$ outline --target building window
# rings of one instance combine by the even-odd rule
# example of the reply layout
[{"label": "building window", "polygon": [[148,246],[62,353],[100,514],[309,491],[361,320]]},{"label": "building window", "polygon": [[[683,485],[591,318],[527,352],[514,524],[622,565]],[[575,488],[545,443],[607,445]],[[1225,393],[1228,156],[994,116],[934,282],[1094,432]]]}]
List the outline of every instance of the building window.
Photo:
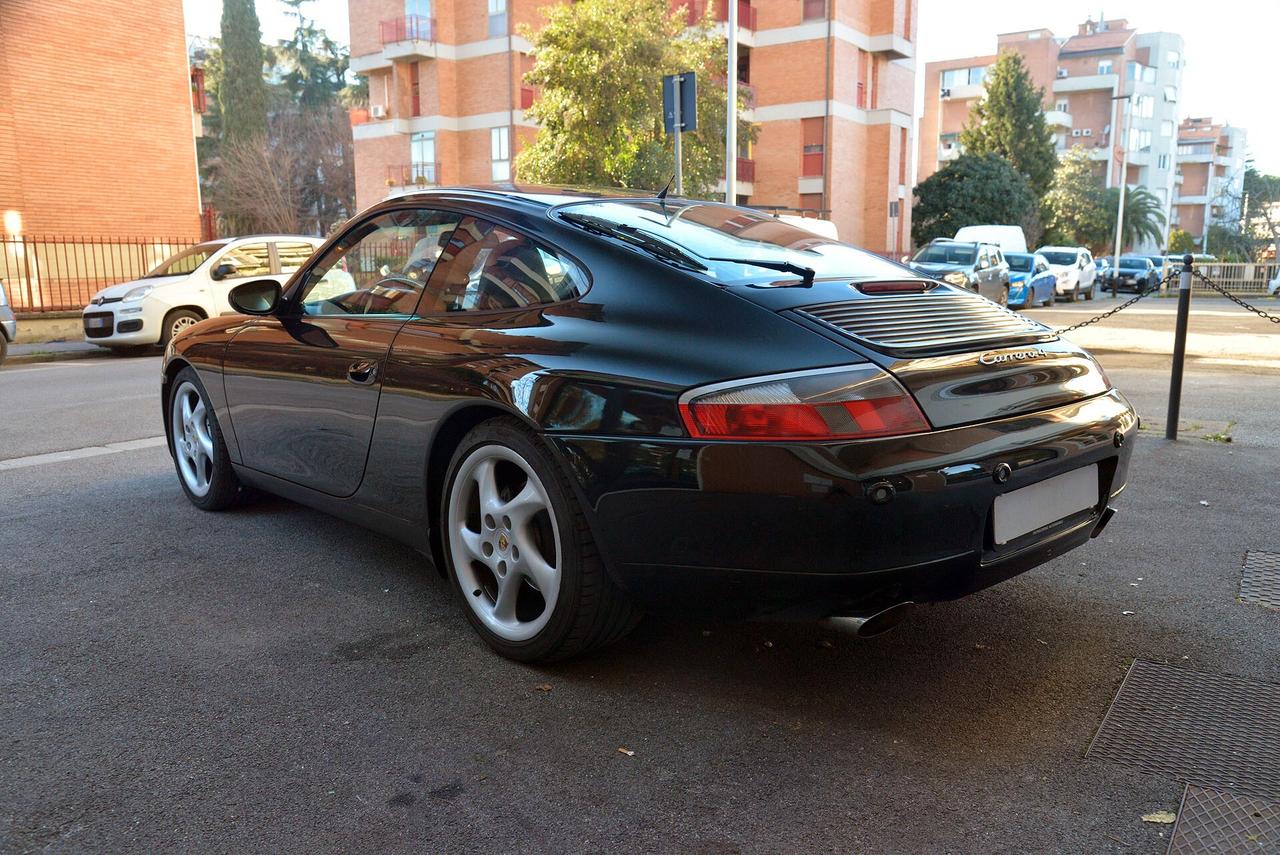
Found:
[{"label": "building window", "polygon": [[1151,118],[1154,114],[1154,98],[1149,95],[1138,95],[1133,98],[1133,108],[1137,117],[1142,118]]},{"label": "building window", "polygon": [[420,69],[418,61],[414,61],[409,64],[410,92],[410,116],[421,116],[420,79]]},{"label": "building window", "polygon": [[510,150],[510,129],[506,126],[491,128],[491,176],[493,181],[508,181],[511,177]]},{"label": "building window", "polygon": [[1169,165],[1169,155],[1163,154],[1158,156],[1157,161],[1157,169],[1167,169]]},{"label": "building window", "polygon": [[826,0],[803,0],[803,20],[826,19]]},{"label": "building window", "polygon": [[1066,100],[1060,100],[1056,102],[1055,107],[1056,111],[1065,113],[1069,112],[1069,102]]},{"label": "building window", "polygon": [[1181,62],[1181,56],[1179,51],[1171,50],[1167,54],[1167,66],[1172,69],[1176,69],[1180,68]]},{"label": "building window", "polygon": [[1163,137],[1172,137],[1174,126],[1172,121],[1166,120],[1161,122],[1160,127],[1160,135]]},{"label": "building window", "polygon": [[1108,75],[1113,73],[1113,60],[1104,60],[1099,62],[1098,67],[1098,75]]},{"label": "building window", "polygon": [[492,37],[505,36],[508,30],[507,19],[507,0],[488,0],[488,35]]},{"label": "building window", "polygon": [[1165,101],[1171,103],[1176,103],[1177,99],[1177,91],[1175,87],[1171,86],[1165,86],[1163,92]]},{"label": "building window", "polygon": [[820,176],[824,175],[825,129],[825,117],[814,117],[802,119],[802,166],[801,175],[807,177]]},{"label": "building window", "polygon": [[900,204],[897,200],[889,202],[889,217],[892,219],[896,219],[899,215]]}]

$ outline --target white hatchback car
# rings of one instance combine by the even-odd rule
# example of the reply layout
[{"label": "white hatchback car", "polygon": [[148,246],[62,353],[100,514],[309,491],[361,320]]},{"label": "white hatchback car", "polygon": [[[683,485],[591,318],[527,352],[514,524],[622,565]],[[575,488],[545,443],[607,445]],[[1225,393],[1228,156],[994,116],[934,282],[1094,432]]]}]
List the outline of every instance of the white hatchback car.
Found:
[{"label": "white hatchback car", "polygon": [[292,235],[260,235],[200,243],[168,258],[141,279],[110,286],[95,294],[82,316],[86,341],[105,347],[136,347],[167,343],[175,334],[205,318],[234,313],[226,297],[231,289],[247,279],[272,278],[283,284],[324,241],[316,237]]},{"label": "white hatchback car", "polygon": [[1089,250],[1083,247],[1055,246],[1037,248],[1036,253],[1043,255],[1050,265],[1050,269],[1057,277],[1057,294],[1073,302],[1081,298],[1092,300],[1097,292],[1097,275],[1096,264]]}]

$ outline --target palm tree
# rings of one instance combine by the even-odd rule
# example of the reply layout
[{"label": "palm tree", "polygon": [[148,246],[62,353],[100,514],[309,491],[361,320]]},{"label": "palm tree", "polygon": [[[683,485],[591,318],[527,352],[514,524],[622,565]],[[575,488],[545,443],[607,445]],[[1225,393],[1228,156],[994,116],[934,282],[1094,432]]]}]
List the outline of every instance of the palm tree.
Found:
[{"label": "palm tree", "polygon": [[[1165,218],[1159,199],[1143,186],[1126,189],[1124,204],[1124,214],[1122,246],[1132,246],[1146,239],[1158,244],[1162,241]],[[1119,187],[1108,188],[1104,195],[1107,229],[1106,234],[1108,247],[1114,242],[1117,209],[1119,201]]]}]

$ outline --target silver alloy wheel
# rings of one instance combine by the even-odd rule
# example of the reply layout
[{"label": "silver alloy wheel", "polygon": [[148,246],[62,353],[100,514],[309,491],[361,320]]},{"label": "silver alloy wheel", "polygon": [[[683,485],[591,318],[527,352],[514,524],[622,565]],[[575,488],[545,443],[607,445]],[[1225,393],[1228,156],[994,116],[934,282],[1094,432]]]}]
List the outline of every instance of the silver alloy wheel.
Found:
[{"label": "silver alloy wheel", "polygon": [[506,641],[518,642],[532,638],[545,627],[553,613],[561,586],[561,548],[555,513],[542,482],[528,462],[515,451],[503,445],[489,444],[473,450],[459,467],[449,492],[447,520],[452,567],[470,608],[487,628]]},{"label": "silver alloy wheel", "polygon": [[174,319],[170,328],[170,338],[176,337],[181,332],[194,325],[200,321],[188,315],[183,315]]},{"label": "silver alloy wheel", "polygon": [[214,465],[214,447],[209,414],[199,390],[191,381],[184,381],[174,393],[171,405],[171,437],[180,472],[186,486],[194,495],[203,497],[209,491]]}]

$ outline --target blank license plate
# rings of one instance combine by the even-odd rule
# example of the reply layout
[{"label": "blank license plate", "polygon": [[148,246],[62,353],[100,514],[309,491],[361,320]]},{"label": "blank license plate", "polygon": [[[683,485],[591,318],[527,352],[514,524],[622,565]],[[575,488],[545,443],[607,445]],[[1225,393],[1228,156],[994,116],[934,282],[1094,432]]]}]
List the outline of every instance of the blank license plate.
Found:
[{"label": "blank license plate", "polygon": [[98,328],[109,327],[111,322],[111,318],[101,317],[96,317],[92,318],[87,318],[83,321],[86,328]]},{"label": "blank license plate", "polygon": [[1044,526],[1095,506],[1098,501],[1098,476],[1097,465],[1093,464],[996,497],[994,504],[994,536],[996,544],[1004,544]]}]

